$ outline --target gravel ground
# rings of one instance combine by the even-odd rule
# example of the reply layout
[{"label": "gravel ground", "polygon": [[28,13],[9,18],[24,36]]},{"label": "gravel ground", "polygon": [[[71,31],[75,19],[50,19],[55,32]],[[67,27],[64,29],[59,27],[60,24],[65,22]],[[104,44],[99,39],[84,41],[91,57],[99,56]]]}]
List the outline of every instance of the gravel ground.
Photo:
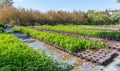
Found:
[{"label": "gravel ground", "polygon": [[[16,36],[22,41],[26,44],[30,46],[32,48],[36,50],[39,49],[37,50],[41,49],[39,50],[44,50],[47,56],[52,56],[54,60],[59,60],[57,61],[68,63],[66,64],[74,65],[74,67],[73,71],[120,71],[120,59],[119,59],[120,55],[119,54],[119,58],[118,56],[112,63],[105,67],[104,66],[100,66],[95,64],[93,64],[89,62],[87,62],[84,60],[69,54],[58,49],[54,48],[54,47],[47,44],[36,39],[29,37],[26,35],[19,32],[13,32],[12,30],[8,28],[8,29],[3,30],[6,32],[4,33],[9,33],[14,35]],[[119,52],[118,53],[120,54]]]}]

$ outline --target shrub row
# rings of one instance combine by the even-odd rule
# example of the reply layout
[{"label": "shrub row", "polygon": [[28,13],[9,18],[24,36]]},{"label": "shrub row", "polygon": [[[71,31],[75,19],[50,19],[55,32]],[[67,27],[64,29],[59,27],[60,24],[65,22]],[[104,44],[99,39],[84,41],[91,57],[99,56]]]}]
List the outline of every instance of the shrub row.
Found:
[{"label": "shrub row", "polygon": [[45,13],[43,13],[39,11],[35,10],[31,10],[30,8],[30,10],[22,8],[4,7],[6,8],[1,8],[0,11],[0,21],[5,23],[8,24],[8,23],[14,25],[14,24],[21,25],[41,25],[46,24],[50,25],[65,24],[90,24],[95,25],[100,24],[98,25],[107,24],[112,24],[112,19],[111,19],[109,14],[104,12],[98,12],[94,11],[85,13],[86,12],[76,11],[70,12],[64,11],[60,11],[62,10],[55,12],[57,11],[49,11]]},{"label": "shrub row", "polygon": [[95,37],[106,38],[111,39],[120,40],[120,32],[107,32],[100,30],[88,30],[80,29],[80,30],[73,28],[71,28],[63,26],[50,26],[44,25],[46,26],[42,26],[38,27],[38,28],[50,30],[60,32],[65,32],[77,34],[91,36]]},{"label": "shrub row", "polygon": [[23,32],[24,33],[28,35],[44,41],[47,42],[51,43],[51,44],[59,46],[65,49],[70,51],[75,52],[86,49],[93,49],[102,48],[106,48],[107,46],[101,41],[97,41],[89,40],[82,38],[77,38],[69,36],[62,35],[60,34],[52,33],[37,31],[30,28],[22,27],[18,27],[16,26],[12,28],[14,29],[14,30]]},{"label": "shrub row", "polygon": [[61,67],[53,61],[51,57],[48,57],[44,54],[46,53],[41,52],[40,54],[36,51],[24,44],[19,40],[15,36],[7,34],[0,34],[0,71],[68,71],[72,68],[69,67],[63,70],[62,67]]}]

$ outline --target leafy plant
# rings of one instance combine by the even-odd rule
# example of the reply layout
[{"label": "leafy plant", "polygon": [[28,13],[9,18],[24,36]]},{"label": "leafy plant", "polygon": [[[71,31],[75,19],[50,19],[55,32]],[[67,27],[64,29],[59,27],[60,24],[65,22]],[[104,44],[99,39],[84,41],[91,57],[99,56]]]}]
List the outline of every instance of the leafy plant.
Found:
[{"label": "leafy plant", "polygon": [[19,40],[15,36],[7,34],[0,34],[0,71],[68,71],[72,69],[72,67],[68,65],[66,65],[68,66],[64,68],[61,66],[65,64],[60,64],[55,61],[52,61],[54,60],[50,57],[46,56],[44,52],[39,52],[39,53],[31,48],[24,44]]},{"label": "leafy plant", "polygon": [[5,27],[3,23],[0,23],[0,33],[2,33]]},{"label": "leafy plant", "polygon": [[111,20],[110,15],[103,12],[88,12],[87,16],[88,14],[88,17],[89,23],[93,24],[97,24],[96,25],[98,24],[101,25],[106,24],[110,24],[112,22],[112,18]]},{"label": "leafy plant", "polygon": [[92,49],[99,48],[100,47],[105,48],[108,46],[104,46],[104,47],[102,46],[106,44],[96,45],[98,44],[102,42],[103,41],[97,41],[97,42],[93,40],[89,40],[82,38],[77,38],[69,36],[62,35],[60,34],[52,33],[37,31],[30,28],[22,27],[18,27],[16,26],[12,28],[15,30],[20,31],[24,33],[30,35],[28,36],[34,37],[38,39],[43,40],[43,41],[51,43],[51,44],[59,46],[65,49],[70,51],[75,52],[85,49]]},{"label": "leafy plant", "polygon": [[120,21],[120,10],[118,13],[114,14],[111,16],[113,23],[118,23],[119,25]]},{"label": "leafy plant", "polygon": [[120,38],[120,32],[108,32],[100,30],[94,30],[80,29],[76,29],[73,27],[74,28],[63,26],[49,26],[45,25],[43,26],[37,27],[37,28],[49,30],[59,32],[63,32],[75,34],[83,35],[95,37],[98,37],[112,39],[116,39],[120,40],[119,36]]}]

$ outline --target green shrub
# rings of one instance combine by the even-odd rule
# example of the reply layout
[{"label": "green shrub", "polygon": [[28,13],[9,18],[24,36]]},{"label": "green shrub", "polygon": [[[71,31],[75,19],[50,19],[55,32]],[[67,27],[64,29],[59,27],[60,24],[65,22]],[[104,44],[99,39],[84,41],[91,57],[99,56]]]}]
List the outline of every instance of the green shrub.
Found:
[{"label": "green shrub", "polygon": [[[103,41],[97,41],[97,42],[93,40],[89,40],[82,38],[77,38],[69,36],[62,35],[60,34],[52,33],[37,31],[30,28],[22,27],[17,27],[17,26],[12,29],[19,31],[20,31],[32,37],[34,37],[41,40],[51,43],[51,44],[59,46],[65,49],[70,51],[75,52],[85,49],[93,49],[102,48],[106,48],[106,46],[103,42],[103,44],[100,43]],[[99,44],[101,45],[98,45]]]},{"label": "green shrub", "polygon": [[0,33],[2,33],[5,27],[3,23],[0,23]]},{"label": "green shrub", "polygon": [[3,31],[3,28],[0,28],[0,33],[4,32]]},{"label": "green shrub", "polygon": [[119,12],[115,14],[114,14],[111,16],[113,23],[119,23],[120,25],[120,12]]},{"label": "green shrub", "polygon": [[2,23],[0,23],[0,27],[5,28],[4,24]]},{"label": "green shrub", "polygon": [[77,29],[73,27],[74,28],[70,27],[62,26],[63,25],[59,26],[51,26],[43,25],[45,26],[35,27],[38,28],[43,29],[50,30],[58,32],[66,32],[76,34],[89,36],[96,37],[104,38],[113,39],[120,40],[120,32],[108,32],[100,30],[87,30],[81,29]]},{"label": "green shrub", "polygon": [[111,24],[112,22],[112,21],[109,15],[105,13],[99,12],[91,12],[89,13],[88,14],[88,22],[94,25],[94,24],[98,25],[96,24],[100,25],[107,24]]},{"label": "green shrub", "polygon": [[24,44],[22,42],[12,35],[4,34],[0,34],[0,71],[68,71],[72,68],[69,67],[63,70],[62,67],[59,66],[59,64],[55,64],[55,63],[52,59],[51,57],[48,57],[45,55],[46,54],[41,52],[40,54],[36,51]]}]

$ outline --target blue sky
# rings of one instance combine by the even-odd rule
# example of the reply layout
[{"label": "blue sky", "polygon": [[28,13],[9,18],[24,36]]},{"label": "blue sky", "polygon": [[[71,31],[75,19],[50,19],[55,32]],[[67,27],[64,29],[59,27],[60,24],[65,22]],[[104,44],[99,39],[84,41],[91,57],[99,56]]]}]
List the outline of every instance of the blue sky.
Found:
[{"label": "blue sky", "polygon": [[30,8],[35,10],[39,10],[43,12],[46,12],[50,10],[56,10],[54,11],[60,10],[64,10],[71,11],[75,10],[80,11],[78,10],[85,11],[86,11],[90,9],[99,10],[101,10],[110,9],[108,8],[113,9],[120,9],[120,4],[116,3],[116,0],[13,0],[14,2],[14,6],[17,7],[23,7],[27,9],[31,9]]}]

